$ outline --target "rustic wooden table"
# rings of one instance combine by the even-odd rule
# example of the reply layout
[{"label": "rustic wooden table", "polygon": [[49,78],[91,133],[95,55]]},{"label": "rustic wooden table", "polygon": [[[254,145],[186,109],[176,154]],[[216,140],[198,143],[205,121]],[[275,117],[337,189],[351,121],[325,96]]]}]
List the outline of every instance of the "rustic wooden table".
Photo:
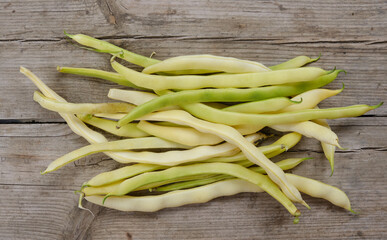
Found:
[{"label": "rustic wooden table", "polygon": [[58,74],[54,68],[58,65],[109,69],[109,56],[80,49],[69,43],[63,34],[63,30],[73,33],[84,33],[106,40],[147,56],[156,51],[155,57],[161,59],[179,55],[208,53],[254,60],[270,65],[301,55],[316,56],[322,52],[322,57],[317,65],[329,69],[335,66],[348,71],[347,75],[341,75],[329,88],[340,88],[343,82],[346,86],[345,92],[324,102],[320,107],[327,107],[357,104],[375,104],[386,99],[387,53],[387,4],[386,0],[374,1],[307,1],[303,0],[289,1],[233,1],[229,0],[181,1],[155,0],[149,1],[75,0],[71,1],[39,0],[0,0],[0,239],[292,239],[387,239],[387,190],[386,186],[387,110],[384,106],[361,117],[329,121],[347,150],[337,152],[335,174],[329,178],[330,169],[316,140],[305,139],[285,156],[307,156],[315,158],[304,163],[292,172],[335,185],[346,191],[359,215],[352,214],[325,201],[304,196],[313,210],[303,209],[300,223],[295,226],[286,210],[267,195],[248,193],[219,198],[208,203],[163,210],[155,213],[124,213],[85,203],[95,213],[95,217],[77,208],[78,196],[73,193],[85,181],[100,172],[116,168],[118,164],[102,154],[93,155],[45,176],[39,174],[52,160],[87,143],[84,139],[72,133],[59,115],[45,110],[31,100],[35,86],[19,72],[19,66],[25,66],[33,71],[62,96],[74,102],[99,102],[107,100],[107,90],[114,85],[99,80]]}]

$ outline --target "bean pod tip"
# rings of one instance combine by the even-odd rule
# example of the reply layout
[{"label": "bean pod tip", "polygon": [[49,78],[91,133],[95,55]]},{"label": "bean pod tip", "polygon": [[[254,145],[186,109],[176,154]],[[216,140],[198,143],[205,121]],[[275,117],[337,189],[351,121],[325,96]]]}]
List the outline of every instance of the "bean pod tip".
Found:
[{"label": "bean pod tip", "polygon": [[357,211],[352,210],[352,208],[348,209],[350,212],[356,215],[360,214],[360,212],[355,212]]},{"label": "bean pod tip", "polygon": [[318,57],[314,59],[311,59],[311,62],[315,62],[319,60],[320,59],[322,55],[321,52],[320,52]]},{"label": "bean pod tip", "polygon": [[371,105],[371,109],[374,109],[378,108],[384,104],[384,102],[380,102],[379,104],[372,106]]},{"label": "bean pod tip", "polygon": [[66,30],[63,30],[64,34],[68,37],[72,39],[74,36],[75,35],[72,35],[66,32]]}]

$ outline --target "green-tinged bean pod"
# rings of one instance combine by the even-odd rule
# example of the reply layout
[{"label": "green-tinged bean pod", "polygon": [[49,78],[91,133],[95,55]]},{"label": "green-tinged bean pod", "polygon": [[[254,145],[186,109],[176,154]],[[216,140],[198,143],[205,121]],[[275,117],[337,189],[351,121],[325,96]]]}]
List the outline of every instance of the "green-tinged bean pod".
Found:
[{"label": "green-tinged bean pod", "polygon": [[238,104],[223,108],[222,110],[225,111],[244,113],[262,113],[275,112],[292,105],[301,103],[301,101],[293,101],[288,98],[284,97],[278,97],[276,98],[272,98],[264,100],[244,103]]},{"label": "green-tinged bean pod", "polygon": [[[187,148],[187,146],[165,140],[155,137],[147,137],[143,138],[126,139],[114,141],[103,143],[97,143],[86,146],[73,151],[61,157],[50,163],[46,170],[42,174],[48,173],[56,170],[70,163],[88,155],[100,152],[110,151],[114,151],[138,149],[157,149],[164,148],[168,149],[173,148]],[[145,152],[133,152],[134,155],[138,155]],[[154,152],[147,152],[152,154]]]},{"label": "green-tinged bean pod", "polygon": [[136,54],[127,50],[114,45],[108,42],[91,37],[83,34],[79,34],[73,35],[64,33],[69,37],[80,44],[88,47],[93,49],[90,50],[95,50],[101,52],[111,53],[113,55],[132,63],[143,67],[147,67],[161,61],[151,58],[145,57],[141,55]]},{"label": "green-tinged bean pod", "polygon": [[146,74],[150,74],[160,72],[178,71],[184,70],[201,69],[205,69],[212,70],[215,72],[240,73],[246,73],[257,72],[270,71],[270,69],[260,63],[252,61],[243,60],[235,58],[210,55],[206,54],[207,55],[188,55],[175,57],[167,59],[163,61],[144,68],[142,72]]},{"label": "green-tinged bean pod", "polygon": [[335,205],[343,208],[349,211],[353,212],[351,208],[350,202],[346,194],[341,190],[333,186],[320,182],[316,180],[287,173],[286,175],[293,184],[302,192],[313,197],[322,198],[330,202]]},{"label": "green-tinged bean pod", "polygon": [[308,207],[306,203],[302,199],[300,194],[296,188],[290,184],[287,181],[283,171],[276,165],[272,162],[260,151],[251,143],[244,138],[238,131],[231,127],[226,125],[212,123],[195,118],[186,112],[179,110],[170,110],[172,111],[167,111],[155,113],[148,115],[152,120],[159,121],[168,121],[179,124],[191,126],[202,132],[212,133],[222,138],[228,142],[238,147],[245,155],[249,160],[265,169],[269,176],[275,183],[279,185],[282,190],[292,201],[299,202]]},{"label": "green-tinged bean pod", "polygon": [[168,179],[200,174],[225,174],[234,176],[251,182],[257,185],[282,204],[291,214],[295,216],[299,215],[299,212],[295,206],[267,176],[257,173],[235,164],[225,163],[203,163],[199,164],[194,164],[186,166],[174,167],[164,170],[156,172],[150,172],[139,175],[123,181],[117,189],[105,196],[105,199],[111,196],[122,196],[146,184],[162,181]]},{"label": "green-tinged bean pod", "polygon": [[149,113],[150,113],[168,106],[179,104],[180,105],[191,103],[206,102],[232,102],[255,101],[277,97],[292,96],[313,89],[321,87],[333,81],[341,70],[334,70],[336,71],[309,82],[303,82],[292,84],[277,86],[271,86],[259,88],[241,89],[211,89],[189,90],[166,94],[155,99],[147,102],[137,107],[118,122],[118,126],[122,126]]},{"label": "green-tinged bean pod", "polygon": [[[157,191],[172,191],[190,188],[204,185],[223,180],[234,178],[233,176],[227,175],[212,175],[211,177],[203,178],[187,181],[174,183],[163,186],[158,187],[153,190]],[[289,158],[291,159],[287,159],[277,162],[276,164],[283,170],[287,170],[292,169],[299,165],[301,163],[310,158]],[[251,167],[248,169],[261,174],[263,174],[267,173],[260,167]],[[245,164],[245,162],[241,163],[237,163],[243,166],[248,168],[249,164]]]},{"label": "green-tinged bean pod", "polygon": [[57,70],[62,73],[66,73],[78,75],[83,76],[93,77],[106,80],[109,81],[125,86],[138,89],[145,90],[145,88],[139,87],[130,82],[123,77],[119,74],[114,72],[110,72],[96,69],[84,68],[63,67],[62,67],[57,66]]},{"label": "green-tinged bean pod", "polygon": [[135,85],[150,89],[157,90],[173,89],[190,90],[210,87],[217,88],[231,88],[252,87],[256,87],[268,85],[275,85],[298,82],[312,81],[319,77],[327,74],[328,72],[320,68],[311,67],[286,70],[270,71],[266,72],[223,75],[195,76],[196,75],[176,76],[171,76],[149,75],[145,74],[129,69],[115,61],[112,61],[111,64],[114,70],[115,70]]},{"label": "green-tinged bean pod", "polygon": [[82,114],[106,113],[117,113],[121,112],[125,113],[129,112],[135,108],[133,104],[117,102],[118,103],[74,103],[62,102],[46,97],[41,93],[35,90],[33,99],[37,102],[44,108],[49,110],[63,113]]},{"label": "green-tinged bean pod", "polygon": [[120,137],[145,137],[150,135],[137,127],[137,123],[131,123],[124,126],[118,129],[116,127],[117,122],[112,120],[100,118],[90,115],[78,115],[79,118],[84,122],[88,124],[93,126]]},{"label": "green-tinged bean pod", "polygon": [[351,117],[361,116],[367,112],[380,107],[382,103],[374,106],[364,105],[357,105],[342,107],[323,109],[310,109],[274,114],[255,114],[232,112],[225,111],[213,108],[201,103],[193,103],[191,104],[181,104],[180,106],[185,110],[194,116],[207,121],[229,125],[252,124],[260,126],[269,126],[273,125],[294,123],[316,119],[331,119]]},{"label": "green-tinged bean pod", "polygon": [[290,132],[288,131],[297,132],[307,137],[314,138],[322,142],[342,148],[339,144],[338,138],[336,134],[331,130],[328,128],[310,121],[306,121],[302,122],[290,124],[271,125],[270,127],[278,131],[285,132]]},{"label": "green-tinged bean pod", "polygon": [[289,69],[298,68],[303,66],[309,63],[314,62],[320,59],[320,55],[318,58],[312,59],[310,57],[304,56],[298,56],[294,58],[280,64],[274,66],[268,67],[272,70],[278,70]]}]

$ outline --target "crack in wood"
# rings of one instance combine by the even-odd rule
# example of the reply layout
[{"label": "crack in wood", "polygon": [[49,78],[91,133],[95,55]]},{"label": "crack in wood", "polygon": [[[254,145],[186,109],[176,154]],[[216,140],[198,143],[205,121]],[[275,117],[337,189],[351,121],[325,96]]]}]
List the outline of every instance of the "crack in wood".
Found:
[{"label": "crack in wood", "polygon": [[[62,183],[59,185],[39,184],[33,184],[15,183],[0,183],[0,187],[5,186],[25,187],[55,187],[57,191],[58,190],[61,191],[65,190],[72,191],[73,193],[74,189],[79,189],[79,186],[65,185],[62,184]],[[60,189],[57,188],[60,187]]]},{"label": "crack in wood", "polygon": [[[383,40],[375,40],[370,39],[358,40],[353,39],[341,40],[304,40],[306,41],[298,40],[293,40],[277,38],[249,38],[227,37],[198,37],[182,35],[155,35],[151,36],[137,35],[119,35],[115,36],[108,35],[104,36],[94,36],[101,40],[121,40],[140,39],[147,40],[168,39],[172,40],[193,41],[216,41],[223,40],[221,41],[242,42],[262,42],[273,45],[277,45],[310,44],[357,44],[369,46],[382,45],[387,43],[387,41]],[[3,42],[59,42],[65,40],[69,40],[65,37],[57,37],[59,38],[37,39],[24,39],[18,38],[4,39],[0,39],[0,43]],[[110,7],[108,11],[110,12]]]},{"label": "crack in wood", "polygon": [[66,122],[60,119],[56,121],[46,121],[42,119],[0,119],[0,124],[66,124]]}]

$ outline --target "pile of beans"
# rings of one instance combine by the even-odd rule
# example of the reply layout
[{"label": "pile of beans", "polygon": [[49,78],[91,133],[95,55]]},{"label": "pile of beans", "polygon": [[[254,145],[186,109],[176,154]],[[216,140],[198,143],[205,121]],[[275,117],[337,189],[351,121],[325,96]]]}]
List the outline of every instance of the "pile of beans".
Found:
[{"label": "pile of beans", "polygon": [[[215,198],[245,192],[266,192],[279,202],[295,217],[294,222],[299,222],[300,212],[293,203],[300,203],[309,208],[299,192],[328,200],[333,204],[351,211],[350,201],[344,192],[337,188],[312,179],[283,172],[295,167],[308,158],[290,158],[274,163],[271,159],[296,145],[304,136],[320,140],[325,156],[329,161],[333,175],[335,148],[341,148],[337,137],[325,120],[359,116],[380,106],[358,105],[324,109],[320,109],[316,106],[326,98],[337,95],[345,89],[331,90],[321,88],[334,80],[342,70],[326,70],[316,67],[303,66],[318,60],[303,56],[299,56],[286,62],[269,67],[257,62],[211,55],[192,55],[175,57],[162,61],[138,55],[107,42],[81,34],[73,35],[65,34],[85,48],[112,55],[111,65],[115,72],[84,68],[58,67],[59,72],[99,78],[129,87],[128,90],[110,89],[108,97],[119,102],[101,103],[70,103],[53,91],[28,69],[21,67],[21,71],[40,89],[34,93],[34,100],[44,108],[59,113],[75,133],[85,138],[90,144],[60,157],[51,163],[41,174],[49,173],[90,154],[103,152],[116,161],[128,165],[112,171],[99,174],[82,185],[80,203],[83,198],[93,203],[118,210],[150,212],[169,207],[175,207],[193,203],[203,203]],[[256,146],[257,142],[262,143],[268,136],[259,131],[266,126],[280,132],[289,132],[270,144]],[[144,67],[141,73],[122,65],[117,58]],[[108,141],[103,132],[118,136],[118,140]],[[95,127],[101,131],[92,130],[88,125]]]}]

